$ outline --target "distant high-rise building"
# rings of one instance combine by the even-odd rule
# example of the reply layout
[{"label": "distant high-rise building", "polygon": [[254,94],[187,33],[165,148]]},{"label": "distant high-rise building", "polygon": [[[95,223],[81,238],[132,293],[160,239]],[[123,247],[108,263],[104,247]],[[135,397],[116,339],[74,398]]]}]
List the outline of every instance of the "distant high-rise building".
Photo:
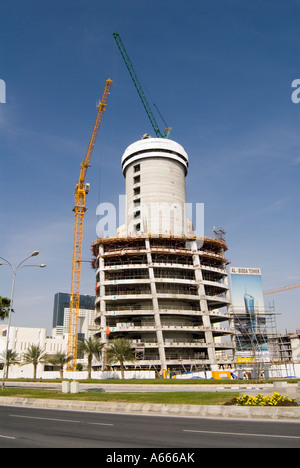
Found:
[{"label": "distant high-rise building", "polygon": [[[62,334],[67,331],[65,329],[64,331],[65,313],[66,308],[69,312],[70,302],[70,293],[64,293],[60,292],[55,294],[54,298],[53,321],[52,328],[56,330],[56,334]],[[80,295],[80,309],[95,311],[95,296],[85,295]]]}]

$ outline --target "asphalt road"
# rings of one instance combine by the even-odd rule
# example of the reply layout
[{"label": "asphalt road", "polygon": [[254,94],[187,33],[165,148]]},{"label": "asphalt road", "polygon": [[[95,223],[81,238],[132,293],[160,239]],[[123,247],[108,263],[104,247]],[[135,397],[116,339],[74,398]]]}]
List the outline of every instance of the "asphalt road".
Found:
[{"label": "asphalt road", "polygon": [[[185,454],[194,453],[194,462],[200,462],[200,456],[196,449],[205,448],[300,448],[300,423],[284,421],[260,421],[192,418],[96,413],[42,409],[25,408],[0,406],[0,448],[102,448],[115,450],[106,450],[104,456],[116,456],[119,448],[135,449],[143,448],[143,459],[150,457],[152,452],[159,453],[172,449],[179,453],[182,448]],[[142,464],[142,458],[139,459],[134,465]],[[128,450],[133,454],[138,452]]]}]

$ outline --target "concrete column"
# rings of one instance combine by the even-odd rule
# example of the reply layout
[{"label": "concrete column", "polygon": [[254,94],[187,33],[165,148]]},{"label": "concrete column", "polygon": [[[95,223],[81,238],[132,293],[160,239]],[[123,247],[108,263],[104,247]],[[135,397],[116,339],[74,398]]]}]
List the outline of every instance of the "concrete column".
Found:
[{"label": "concrete column", "polygon": [[202,313],[203,326],[210,329],[205,331],[205,341],[207,345],[208,355],[209,359],[211,363],[211,370],[214,371],[218,369],[216,357],[215,353],[214,340],[213,334],[211,330],[211,324],[209,312],[206,298],[205,289],[203,282],[203,278],[200,261],[200,257],[198,252],[196,240],[192,244],[192,249],[195,253],[193,255],[193,264],[195,272],[195,277],[197,284],[198,290],[198,294],[200,298],[200,309]]},{"label": "concrete column", "polygon": [[147,252],[147,258],[149,273],[150,284],[152,299],[154,318],[156,329],[156,336],[158,345],[159,353],[162,369],[167,369],[166,359],[164,345],[162,329],[160,317],[158,300],[157,296],[155,280],[153,268],[151,265],[152,263],[152,258],[150,248],[150,240],[145,238],[145,244]]},{"label": "concrete column", "polygon": [[101,334],[101,338],[102,342],[106,343],[109,341],[105,332],[106,328],[106,318],[105,313],[106,307],[106,303],[103,297],[105,294],[105,289],[104,282],[105,278],[104,265],[104,258],[103,260],[104,249],[103,245],[99,245],[99,262],[98,266],[99,270],[100,294],[100,320]]}]

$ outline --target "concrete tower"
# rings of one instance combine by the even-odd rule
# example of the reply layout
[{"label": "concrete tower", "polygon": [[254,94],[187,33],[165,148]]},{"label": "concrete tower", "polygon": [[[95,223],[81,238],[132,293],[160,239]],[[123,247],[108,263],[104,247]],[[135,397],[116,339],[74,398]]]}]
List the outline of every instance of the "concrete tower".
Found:
[{"label": "concrete tower", "polygon": [[107,344],[114,338],[127,337],[135,348],[136,362],[127,364],[127,369],[162,369],[180,372],[195,370],[200,371],[216,371],[230,365],[227,352],[233,348],[230,340],[223,342],[222,337],[231,337],[232,329],[222,325],[230,319],[227,310],[230,299],[227,277],[225,253],[227,249],[224,239],[199,238],[194,234],[186,217],[185,208],[186,199],[185,182],[188,166],[188,157],[182,146],[171,140],[155,138],[145,138],[128,146],[122,158],[122,168],[126,183],[127,212],[125,226],[120,227],[115,238],[99,238],[92,246],[96,271],[96,324],[99,328],[98,335]]},{"label": "concrete tower", "polygon": [[182,236],[187,235],[186,204],[185,178],[188,167],[188,157],[182,146],[175,142],[167,139],[146,137],[139,141],[134,143],[127,148],[122,158],[122,168],[126,183],[126,225],[125,230],[127,235],[134,235],[138,233],[145,233]]}]

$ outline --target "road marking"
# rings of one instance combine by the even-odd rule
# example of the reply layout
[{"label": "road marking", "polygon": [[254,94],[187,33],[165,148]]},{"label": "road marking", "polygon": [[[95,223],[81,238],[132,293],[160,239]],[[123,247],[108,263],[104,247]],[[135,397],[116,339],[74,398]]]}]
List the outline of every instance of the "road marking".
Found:
[{"label": "road marking", "polygon": [[260,434],[244,433],[224,432],[205,431],[197,430],[183,430],[183,432],[212,434],[225,435],[247,436],[256,437],[260,437],[279,438],[296,439],[300,439],[300,436],[290,436],[278,435]]},{"label": "road marking", "polygon": [[[61,422],[80,423],[83,421],[73,420],[60,419],[54,418],[38,417],[23,415],[17,415],[11,414],[10,417],[14,417],[31,419],[52,421]],[[90,424],[95,425],[110,426],[114,426],[114,424],[97,422],[92,422],[94,423],[87,423]]]},{"label": "road marking", "polygon": [[91,425],[95,425],[110,426],[114,426],[114,424],[104,423],[96,422],[92,422],[94,423],[87,423]]},{"label": "road marking", "polygon": [[2,435],[0,435],[0,438],[13,439],[17,439],[14,437],[6,436]]},{"label": "road marking", "polygon": [[12,417],[25,418],[29,419],[44,420],[60,422],[67,422],[76,423],[80,423],[80,421],[76,420],[57,419],[51,418],[42,417],[38,417],[22,415],[15,415],[13,414],[9,416]]}]

